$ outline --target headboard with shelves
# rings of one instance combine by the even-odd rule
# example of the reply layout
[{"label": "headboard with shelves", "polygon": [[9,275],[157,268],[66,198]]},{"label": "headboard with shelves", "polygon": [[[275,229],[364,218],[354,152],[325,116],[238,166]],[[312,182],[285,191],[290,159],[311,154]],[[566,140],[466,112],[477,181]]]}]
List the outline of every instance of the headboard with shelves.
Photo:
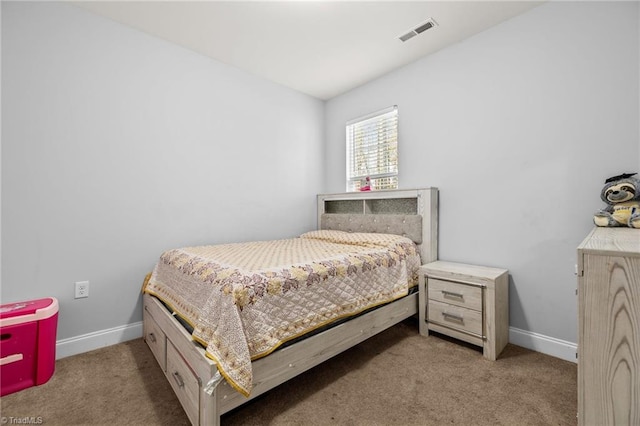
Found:
[{"label": "headboard with shelves", "polygon": [[318,229],[335,229],[350,232],[384,232],[407,236],[416,242],[420,250],[422,263],[428,263],[437,259],[438,199],[438,188],[422,188],[409,190],[391,190],[326,194],[317,195],[318,219]]}]

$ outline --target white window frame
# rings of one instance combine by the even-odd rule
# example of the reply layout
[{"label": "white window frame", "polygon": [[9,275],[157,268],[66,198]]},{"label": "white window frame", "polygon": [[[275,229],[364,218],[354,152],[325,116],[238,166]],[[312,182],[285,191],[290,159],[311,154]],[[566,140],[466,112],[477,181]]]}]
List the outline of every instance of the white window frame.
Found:
[{"label": "white window frame", "polygon": [[[382,189],[398,189],[398,107],[396,105],[383,109],[346,122],[346,191],[358,191],[365,184],[366,178],[370,178],[371,190]],[[356,135],[360,136],[358,140]]]}]

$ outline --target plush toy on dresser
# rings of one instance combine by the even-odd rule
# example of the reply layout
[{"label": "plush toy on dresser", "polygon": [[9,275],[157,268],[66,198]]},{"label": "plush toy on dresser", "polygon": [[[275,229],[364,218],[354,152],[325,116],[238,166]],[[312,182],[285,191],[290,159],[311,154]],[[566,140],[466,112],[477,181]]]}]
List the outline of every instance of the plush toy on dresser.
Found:
[{"label": "plush toy on dresser", "polygon": [[597,226],[604,227],[621,227],[640,228],[640,180],[634,177],[638,173],[627,173],[616,176],[606,179],[605,184],[601,192],[601,198],[607,205],[606,209],[601,210],[594,215],[594,222]]}]

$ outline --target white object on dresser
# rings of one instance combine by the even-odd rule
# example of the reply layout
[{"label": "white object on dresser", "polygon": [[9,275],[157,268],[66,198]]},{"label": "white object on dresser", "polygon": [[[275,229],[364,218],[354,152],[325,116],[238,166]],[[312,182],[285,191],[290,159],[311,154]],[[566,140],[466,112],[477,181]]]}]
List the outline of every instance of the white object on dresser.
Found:
[{"label": "white object on dresser", "polygon": [[421,266],[419,276],[420,283],[419,300],[419,325],[421,334],[427,336],[431,330],[483,347],[483,356],[493,361],[497,358],[508,342],[509,313],[508,306],[508,270],[502,269],[440,261]]},{"label": "white object on dresser", "polygon": [[578,248],[578,312],[579,316],[578,349],[578,424],[583,425],[640,425],[640,230],[629,228],[594,228]]}]

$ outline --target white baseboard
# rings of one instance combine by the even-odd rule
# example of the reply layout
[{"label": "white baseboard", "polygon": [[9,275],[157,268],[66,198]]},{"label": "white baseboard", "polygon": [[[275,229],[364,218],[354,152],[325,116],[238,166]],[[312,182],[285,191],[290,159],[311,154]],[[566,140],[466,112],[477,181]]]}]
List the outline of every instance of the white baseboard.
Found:
[{"label": "white baseboard", "polygon": [[577,354],[577,344],[528,331],[510,327],[509,330],[509,342],[515,345],[539,352],[571,362],[577,363],[576,352]]},{"label": "white baseboard", "polygon": [[[143,333],[142,322],[130,324],[57,341],[56,346],[56,359],[59,359],[142,337]],[[528,331],[509,327],[509,343],[575,363],[576,362],[577,344]]]},{"label": "white baseboard", "polygon": [[56,359],[59,359],[116,344],[143,337],[143,322],[134,323],[95,332],[66,339],[56,341]]}]

